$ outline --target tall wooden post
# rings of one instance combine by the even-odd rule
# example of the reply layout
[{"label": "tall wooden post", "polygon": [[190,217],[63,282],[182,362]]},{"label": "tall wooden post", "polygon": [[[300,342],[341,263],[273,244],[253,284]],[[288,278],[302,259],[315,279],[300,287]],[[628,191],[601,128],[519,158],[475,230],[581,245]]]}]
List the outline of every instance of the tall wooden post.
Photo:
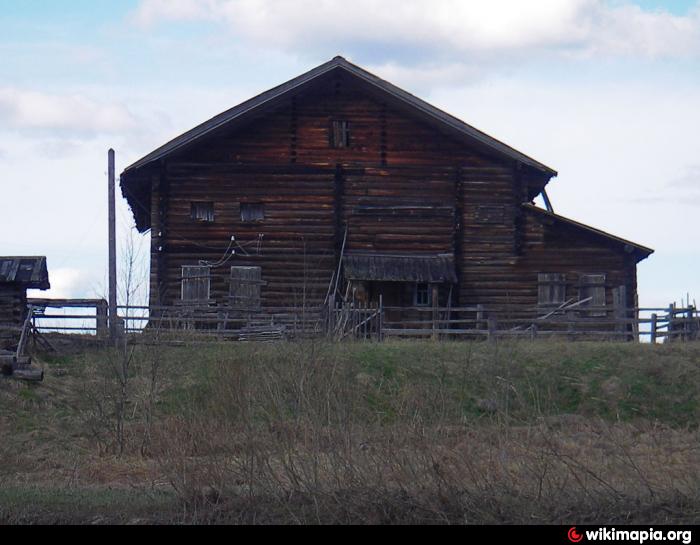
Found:
[{"label": "tall wooden post", "polygon": [[108,246],[109,250],[108,279],[109,326],[110,338],[113,341],[117,339],[118,326],[117,311],[116,247],[116,235],[115,186],[115,153],[113,149],[109,149],[108,154]]},{"label": "tall wooden post", "polygon": [[439,319],[439,301],[438,299],[439,295],[438,286],[434,284],[430,286],[432,291],[431,295],[432,305],[432,340],[439,340],[439,335],[438,331],[439,327],[438,321]]}]

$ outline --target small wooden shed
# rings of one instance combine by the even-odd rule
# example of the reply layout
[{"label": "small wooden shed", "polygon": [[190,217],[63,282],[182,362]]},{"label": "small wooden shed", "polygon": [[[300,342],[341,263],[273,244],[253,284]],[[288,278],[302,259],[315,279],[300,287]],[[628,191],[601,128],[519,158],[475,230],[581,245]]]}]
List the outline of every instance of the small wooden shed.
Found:
[{"label": "small wooden shed", "polygon": [[15,349],[28,312],[27,301],[27,289],[35,289],[46,290],[50,288],[46,259],[43,255],[32,257],[0,257],[0,350],[10,350]]}]

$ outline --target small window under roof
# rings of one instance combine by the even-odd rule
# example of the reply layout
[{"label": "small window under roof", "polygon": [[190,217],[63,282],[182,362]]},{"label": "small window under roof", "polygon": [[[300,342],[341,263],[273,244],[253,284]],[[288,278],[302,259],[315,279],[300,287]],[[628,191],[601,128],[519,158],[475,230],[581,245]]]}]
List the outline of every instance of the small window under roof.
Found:
[{"label": "small window under roof", "polygon": [[265,209],[263,204],[259,203],[240,203],[240,216],[242,222],[250,222],[261,221],[265,219]]},{"label": "small window under roof", "polygon": [[191,219],[196,221],[207,222],[214,222],[214,204],[211,202],[192,202],[191,205]]},{"label": "small window under roof", "polygon": [[343,120],[333,120],[331,124],[330,139],[330,145],[334,148],[345,148],[349,147],[350,141],[350,134],[348,121]]}]

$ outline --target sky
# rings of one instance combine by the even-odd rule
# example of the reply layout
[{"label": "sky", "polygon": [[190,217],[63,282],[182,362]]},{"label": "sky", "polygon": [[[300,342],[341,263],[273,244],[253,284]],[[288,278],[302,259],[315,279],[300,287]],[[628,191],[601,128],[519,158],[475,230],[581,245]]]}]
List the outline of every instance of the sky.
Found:
[{"label": "sky", "polygon": [[[687,296],[700,298],[700,238],[695,227],[700,199],[700,0],[540,0],[531,3],[520,0],[233,0],[0,0],[0,255],[47,255],[54,298],[104,296],[107,264],[106,151],[112,146],[117,152],[117,172],[175,136],[246,99],[341,55],[559,171],[547,189],[556,212],[655,249],[656,253],[638,265],[640,303],[644,306],[665,306]],[[146,264],[148,236],[133,236],[131,214],[118,193],[118,231],[121,255],[132,239]]]}]

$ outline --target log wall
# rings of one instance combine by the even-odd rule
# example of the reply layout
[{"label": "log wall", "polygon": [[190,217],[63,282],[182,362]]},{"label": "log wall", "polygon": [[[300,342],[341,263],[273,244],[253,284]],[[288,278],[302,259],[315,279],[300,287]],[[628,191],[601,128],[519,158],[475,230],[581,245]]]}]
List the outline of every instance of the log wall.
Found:
[{"label": "log wall", "polygon": [[[537,302],[537,273],[542,272],[565,272],[573,287],[582,272],[605,272],[609,286],[627,285],[632,307],[636,290],[636,261],[627,253],[577,229],[546,226],[523,211],[520,204],[529,200],[532,173],[524,172],[510,160],[489,157],[372,94],[340,74],[288,99],[286,103],[244,126],[218,133],[191,149],[169,157],[151,177],[151,225],[152,229],[151,304],[175,305],[180,297],[181,266],[205,262],[219,264],[212,269],[211,300],[226,305],[231,265],[262,267],[262,307],[322,303],[337,265],[347,228],[346,251],[426,255],[446,253],[455,255],[459,285],[452,290],[453,304],[506,307],[511,305],[534,306]],[[334,119],[348,121],[350,136],[348,148],[333,148],[329,137]],[[192,202],[213,202],[215,221],[208,223],[191,219]],[[242,222],[239,207],[246,204],[263,204],[266,217],[261,222]],[[234,258],[221,262],[229,249],[237,250]]]},{"label": "log wall", "polygon": [[0,284],[0,350],[14,350],[18,342],[27,311],[27,305],[26,290],[19,285],[10,283],[11,284]]}]

